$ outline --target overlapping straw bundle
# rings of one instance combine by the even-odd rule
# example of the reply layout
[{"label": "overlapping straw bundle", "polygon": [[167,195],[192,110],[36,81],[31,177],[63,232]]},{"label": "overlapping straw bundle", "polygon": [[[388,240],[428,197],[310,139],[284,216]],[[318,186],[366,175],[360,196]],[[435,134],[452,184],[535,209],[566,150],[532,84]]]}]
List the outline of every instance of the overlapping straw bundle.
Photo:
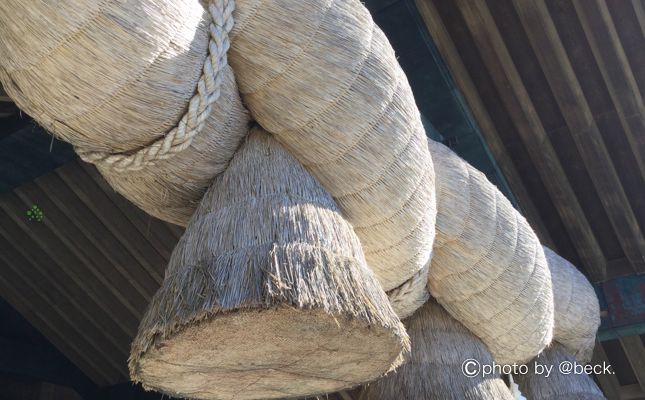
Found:
[{"label": "overlapping straw bundle", "polygon": [[227,32],[232,26],[232,1],[218,0],[212,13],[218,20],[211,23],[210,15],[195,0],[141,0],[124,1],[75,0],[43,1],[4,0],[0,4],[0,78],[7,92],[21,108],[52,133],[74,145],[83,158],[96,162],[101,172],[113,187],[150,214],[171,222],[185,225],[214,176],[223,171],[248,129],[248,116],[242,105],[232,71],[226,62]]},{"label": "overlapping straw bundle", "polygon": [[[555,342],[548,348],[529,365],[529,373],[515,376],[521,391],[528,400],[606,400],[605,396],[592,379],[586,374],[575,373],[563,374],[559,367],[565,363],[572,366],[576,359],[559,343]],[[553,369],[549,376],[541,370],[536,372],[536,363]]]},{"label": "overlapping straw bundle", "polygon": [[396,371],[380,379],[365,386],[360,396],[362,400],[513,400],[511,393],[499,374],[483,377],[480,373],[472,377],[465,377],[462,366],[468,360],[475,360],[482,365],[493,365],[492,357],[484,344],[461,324],[455,320],[439,305],[434,300],[430,300],[411,317],[406,320],[405,324],[411,340],[412,350],[410,359]]},{"label": "overlapping straw bundle", "polygon": [[447,311],[479,337],[488,347],[498,363],[527,362],[551,342],[554,321],[553,298],[551,279],[542,248],[535,234],[526,221],[486,177],[443,145],[429,140],[437,178],[437,233],[429,278],[429,291]]},{"label": "overlapping straw bundle", "polygon": [[235,155],[228,169],[216,179],[206,194],[172,256],[162,288],[154,297],[133,343],[130,364],[132,378],[166,394],[206,399],[267,399],[331,392],[373,379],[397,366],[409,344],[404,328],[392,310],[384,293],[366,265],[360,244],[350,225],[341,216],[333,200],[306,170],[272,138],[256,129]]},{"label": "overlapping straw bundle", "polygon": [[597,296],[592,286],[585,276],[573,265],[550,249],[544,246],[545,257],[551,273],[554,297],[555,322],[554,329],[554,339],[564,346],[568,352],[575,356],[578,361],[585,363],[590,362],[595,344],[596,334],[600,324],[600,310]]},{"label": "overlapping straw bundle", "polygon": [[[231,35],[230,61],[235,70],[242,97],[255,119],[278,139],[321,183],[332,195],[360,238],[369,264],[386,290],[394,289],[414,277],[422,282],[425,276],[418,275],[429,260],[434,234],[435,211],[434,174],[422,124],[410,87],[383,32],[374,24],[367,9],[357,0],[237,0],[236,24]],[[425,284],[408,286],[417,290],[409,296],[425,297]]]},{"label": "overlapping straw bundle", "polygon": [[[110,185],[152,215],[184,226],[213,177],[222,171],[247,130],[248,120],[227,62],[228,32],[233,26],[233,0],[210,1],[206,13],[195,0],[111,2],[79,0],[63,0],[55,3],[10,0],[0,4],[0,35],[5,39],[0,46],[0,79],[17,103],[54,134],[74,144],[84,159],[96,163]],[[253,109],[254,117],[277,136],[333,195],[361,239],[368,261],[385,289],[406,292],[410,301],[400,302],[408,314],[425,299],[425,270],[432,248],[435,221],[434,176],[421,121],[409,85],[383,33],[374,24],[366,9],[355,0],[283,0],[277,1],[237,0],[237,19],[232,57],[245,99]]]}]

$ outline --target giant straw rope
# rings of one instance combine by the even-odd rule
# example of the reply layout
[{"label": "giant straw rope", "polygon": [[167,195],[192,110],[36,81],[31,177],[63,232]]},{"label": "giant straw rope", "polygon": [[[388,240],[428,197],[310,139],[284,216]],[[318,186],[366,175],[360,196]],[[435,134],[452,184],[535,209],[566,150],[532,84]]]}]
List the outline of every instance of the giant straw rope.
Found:
[{"label": "giant straw rope", "polygon": [[9,0],[0,3],[0,15],[6,16],[0,25],[1,82],[19,106],[55,135],[73,144],[83,158],[97,163],[98,169],[115,189],[150,214],[173,223],[185,225],[214,177],[222,172],[248,130],[249,115],[242,105],[232,70],[227,62],[228,32],[232,25],[232,1],[219,0],[209,6],[208,13],[194,0],[116,2],[108,1],[64,0],[55,3]]},{"label": "giant straw rope", "polygon": [[554,320],[554,307],[550,273],[539,241],[527,222],[493,184],[482,174],[443,145],[429,140],[437,173],[437,195],[438,201],[437,236],[429,277],[430,292],[453,316],[481,338],[499,363],[527,362],[548,345],[552,339]]},{"label": "giant straw rope", "polygon": [[600,324],[599,303],[593,287],[586,278],[576,267],[547,247],[543,248],[551,274],[554,297],[554,310],[555,316],[554,339],[565,347],[567,351],[583,363],[590,362],[596,340],[596,334]]},{"label": "giant straw rope", "polygon": [[184,150],[192,143],[192,139],[204,128],[206,120],[211,114],[211,105],[220,98],[223,78],[227,64],[227,53],[230,46],[228,35],[234,24],[233,18],[234,0],[215,0],[208,4],[207,9],[210,15],[208,53],[203,66],[203,72],[197,84],[196,94],[191,98],[188,104],[188,109],[176,126],[162,137],[143,148],[126,154],[107,154],[103,152],[94,152],[77,149],[78,154],[85,161],[97,164],[102,164],[121,172],[138,170],[153,164],[157,161],[169,158],[175,154]]},{"label": "giant straw rope", "polygon": [[447,313],[434,299],[431,299],[412,316],[404,321],[409,334],[412,346],[412,353],[408,362],[394,372],[379,380],[365,386],[359,398],[363,400],[397,400],[404,399],[443,400],[513,400],[513,396],[497,371],[489,375],[475,374],[475,376],[465,376],[463,363],[467,360],[476,360],[483,365],[493,365],[493,359],[485,345],[474,335]]},{"label": "giant straw rope", "polygon": [[[528,362],[545,348],[553,335],[575,355],[586,361],[598,324],[598,305],[588,283],[569,263],[542,247],[526,221],[485,177],[442,145],[427,141],[409,84],[387,39],[358,0],[212,0],[203,7],[195,0],[62,0],[55,2],[4,0],[0,5],[0,81],[16,103],[55,135],[73,144],[83,159],[95,164],[112,187],[150,214],[185,227],[197,212],[174,255],[164,285],[141,326],[131,365],[134,377],[167,392],[190,390],[168,370],[144,374],[140,364],[164,355],[157,344],[213,348],[202,328],[221,323],[229,311],[257,307],[274,308],[277,316],[270,321],[305,321],[310,309],[320,310],[310,326],[324,326],[328,314],[337,319],[339,329],[352,338],[371,337],[362,320],[383,328],[381,337],[362,344],[366,351],[379,340],[390,345],[388,356],[347,372],[353,381],[339,384],[329,366],[350,356],[330,353],[325,365],[299,364],[311,374],[291,377],[296,383],[284,389],[275,384],[280,378],[250,385],[243,398],[274,397],[283,389],[291,396],[312,394],[373,379],[401,361],[394,356],[407,346],[389,306],[402,318],[412,316],[427,301],[430,291],[447,311],[485,344],[498,363]],[[322,188],[331,195],[333,217],[320,219],[326,211],[290,215],[286,210],[310,209],[304,203],[267,202],[262,210],[269,219],[248,219],[250,226],[227,237],[221,221],[211,218],[214,197],[235,192],[235,186],[257,170],[265,151],[291,155],[285,174],[296,180],[281,188],[289,194],[304,183],[320,200]],[[314,241],[356,261],[346,265],[318,255],[303,261],[299,254],[270,265],[283,275],[243,274],[263,256],[261,251],[222,264],[217,256],[223,244],[235,249],[263,236],[269,243],[281,217],[292,230],[286,234],[297,242]],[[253,119],[275,138],[249,153],[246,138]],[[347,240],[324,239],[331,220]],[[230,221],[243,221],[245,208],[231,207]],[[279,363],[289,360],[289,352],[278,344]],[[212,282],[239,282],[223,291]],[[247,185],[248,204],[260,204]],[[243,378],[228,378],[224,393]],[[349,297],[349,285],[366,296]],[[200,295],[192,299],[189,287],[199,287]],[[239,368],[250,373],[252,369],[245,359]],[[582,325],[574,313],[590,316]],[[267,338],[259,346],[272,346],[274,338]],[[270,188],[272,177],[257,184]],[[207,387],[200,397],[214,398]],[[318,296],[300,296],[311,288]],[[242,319],[254,332],[253,319]],[[381,287],[374,289],[372,272]],[[421,313],[416,318],[434,318]]]},{"label": "giant straw rope", "polygon": [[[516,376],[521,391],[529,400],[607,400],[602,392],[591,377],[585,373],[568,373],[561,369],[561,365],[574,365],[576,358],[559,343],[555,342],[532,362],[528,364],[528,373]],[[536,369],[536,365],[549,368],[552,373],[548,374]]]},{"label": "giant straw rope", "polygon": [[[330,392],[344,388],[347,383],[370,380],[399,365],[408,347],[408,339],[402,325],[390,307],[377,281],[367,267],[360,244],[350,225],[342,218],[333,200],[294,158],[261,129],[254,128],[226,171],[215,179],[190,222],[186,232],[173,252],[162,287],[154,297],[133,343],[130,369],[133,379],[169,394],[205,398],[213,394],[225,398],[277,398],[300,395],[304,389],[308,393]],[[253,369],[238,368],[251,360]]]},{"label": "giant straw rope", "polygon": [[433,167],[418,109],[415,104],[410,86],[384,34],[375,24],[366,8],[356,0],[277,0],[268,2],[257,0],[237,0],[236,26],[231,33],[232,44],[229,60],[235,70],[242,97],[256,120],[276,137],[323,185],[335,199],[361,240],[368,263],[375,272],[385,290],[395,289],[422,270],[429,260],[434,236],[435,207]]}]

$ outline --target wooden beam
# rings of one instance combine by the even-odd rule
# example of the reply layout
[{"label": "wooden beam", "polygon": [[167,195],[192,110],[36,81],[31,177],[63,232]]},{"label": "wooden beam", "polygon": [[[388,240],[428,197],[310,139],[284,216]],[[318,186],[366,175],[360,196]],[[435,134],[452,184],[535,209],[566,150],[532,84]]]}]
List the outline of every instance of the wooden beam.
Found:
[{"label": "wooden beam", "polygon": [[51,322],[51,317],[43,315],[43,310],[35,308],[26,303],[27,298],[25,293],[19,290],[14,282],[9,281],[3,274],[0,274],[0,293],[10,304],[72,362],[76,365],[95,383],[100,386],[106,385],[115,380],[115,375],[109,371],[105,371],[99,366],[93,365],[98,361],[92,355],[85,351],[78,350],[78,344],[74,341],[70,340],[70,336],[63,333],[58,325]]},{"label": "wooden beam", "polygon": [[573,0],[575,9],[602,75],[620,119],[622,127],[625,132],[635,158],[639,166],[641,175],[645,177],[645,108],[641,94],[605,0]]},{"label": "wooden beam", "polygon": [[167,262],[177,242],[177,237],[170,231],[169,224],[147,214],[136,206],[131,203],[121,195],[115,192],[107,183],[94,166],[84,162],[78,161],[79,165],[86,171],[109,198],[130,220],[149,241]]},{"label": "wooden beam", "polygon": [[492,78],[507,111],[517,129],[520,136],[528,150],[537,172],[546,188],[591,279],[595,281],[603,280],[606,273],[606,261],[590,226],[548,137],[530,97],[515,66],[485,1],[481,0],[458,0],[459,8],[478,47],[484,63]]},{"label": "wooden beam", "polygon": [[634,274],[633,268],[629,260],[625,257],[621,257],[615,259],[607,260],[607,272],[606,279],[609,280]]},{"label": "wooden beam", "polygon": [[[114,205],[104,194],[93,180],[78,164],[70,163],[56,170],[56,173],[67,185],[93,212],[131,254],[135,257],[138,262],[159,286],[163,279],[163,272],[166,266],[166,262],[163,258],[151,245],[146,239]],[[114,212],[106,213],[106,211],[111,208]]]},{"label": "wooden beam", "polygon": [[[600,385],[600,386],[608,400],[621,400],[621,386],[615,374],[599,374],[595,375]],[[592,358],[592,365],[609,365],[611,364],[600,342],[596,342]]]},{"label": "wooden beam", "polygon": [[542,243],[557,248],[541,218],[533,201],[521,179],[520,175],[508,154],[505,146],[465,66],[433,2],[429,0],[414,0],[419,12],[426,26],[449,69],[470,109],[493,155],[509,184],[513,193],[518,199],[520,210],[536,231]]},{"label": "wooden beam", "polygon": [[514,0],[512,1],[547,79],[587,170],[624,252],[637,272],[645,272],[645,240],[611,159],[574,71],[545,3],[540,0]]},{"label": "wooden beam", "polygon": [[599,330],[597,334],[597,340],[601,342],[605,342],[627,336],[631,336],[636,335],[645,334],[645,323],[635,323],[630,325],[615,328],[603,329]]},{"label": "wooden beam", "polygon": [[185,229],[184,227],[169,223],[168,222],[167,226],[172,233],[174,234],[178,241],[181,237],[182,237],[185,231]]},{"label": "wooden beam", "polygon": [[[106,332],[116,329],[114,320],[106,316],[110,309],[119,308],[113,303],[109,303],[99,294],[105,288],[88,273],[78,268],[84,266],[58,237],[43,224],[35,222],[30,229],[21,224],[26,218],[23,214],[27,207],[12,194],[3,196],[0,206],[3,210],[11,212],[10,216],[0,213],[3,223],[0,227],[0,234],[5,240],[1,247],[0,257],[9,268],[5,272],[13,269],[18,276],[27,283],[38,282],[38,286],[31,289],[46,297],[38,308],[58,310],[59,304],[61,317],[74,329],[65,330],[71,334],[75,332],[88,332],[83,337],[106,359],[106,364],[123,372],[125,365],[118,360],[127,360],[128,336],[122,336],[120,341]],[[32,256],[38,257],[39,262],[28,262]],[[47,254],[44,259],[38,248],[44,249]],[[33,233],[30,237],[24,233],[29,231]],[[62,280],[58,274],[65,276]],[[118,313],[111,314],[118,317]]]},{"label": "wooden beam", "polygon": [[636,17],[642,32],[645,37],[645,3],[641,0],[631,0],[634,11]]},{"label": "wooden beam", "polygon": [[645,347],[640,336],[630,336],[619,338],[620,343],[630,364],[642,391],[645,391]]},{"label": "wooden beam", "polygon": [[0,102],[9,102],[13,103],[13,101],[6,93],[1,85],[0,86]]},{"label": "wooden beam", "polygon": [[[34,184],[27,184],[13,192],[24,201],[25,209],[30,204],[37,204],[47,210],[47,218],[52,230],[78,260],[84,271],[90,272],[105,285],[102,295],[103,300],[108,292],[113,295],[114,309],[120,308],[120,304],[124,302],[124,297],[120,290],[116,288],[117,284],[109,284],[114,275],[114,267],[107,263],[103,263],[103,271],[98,267],[102,258],[95,247],[90,243],[82,231],[77,230],[72,220],[63,215],[58,208],[54,206],[48,194],[41,192]],[[133,327],[123,324],[122,313],[116,314],[96,313],[87,317],[94,323],[101,333],[105,336],[119,349],[127,349],[130,340],[133,336]],[[124,281],[117,281],[119,285],[125,283]],[[82,311],[86,305],[81,305]],[[107,301],[99,301],[103,304]],[[37,197],[38,201],[34,201]]]},{"label": "wooden beam", "polygon": [[[105,283],[106,290],[109,290],[124,308],[123,313],[113,317],[123,322],[123,328],[128,334],[130,338],[135,337],[136,329],[145,309],[157,287],[143,269],[137,267],[137,262],[121,245],[111,233],[101,222],[64,183],[56,174],[50,174],[36,180],[33,184],[24,185],[19,190],[29,190],[32,199],[46,211],[46,219],[62,214],[58,218],[76,229],[61,227],[61,236],[65,236],[74,242],[70,246],[79,247],[91,252],[91,261],[86,266]],[[129,315],[123,315],[126,311]]]},{"label": "wooden beam", "polygon": [[[88,335],[82,334],[83,328],[91,331],[89,321],[77,317],[65,297],[53,298],[55,294],[44,289],[42,283],[24,276],[21,268],[30,269],[30,265],[20,258],[17,252],[13,251],[7,246],[2,246],[3,250],[0,256],[0,265],[2,269],[0,288],[14,307],[22,311],[26,308],[38,311],[43,319],[62,337],[70,341],[70,346],[74,353],[82,358],[101,376],[110,379],[116,379],[125,365],[121,367],[99,360],[108,357],[107,351],[113,349],[102,341],[98,341]],[[24,301],[19,301],[13,293],[14,289],[24,297]],[[15,260],[22,260],[19,265]],[[84,322],[83,326],[78,324]],[[30,315],[26,314],[26,318]]]},{"label": "wooden beam", "polygon": [[645,392],[641,389],[639,384],[632,384],[630,385],[626,385],[621,387],[620,391],[621,395],[621,400],[641,400],[645,399]]}]

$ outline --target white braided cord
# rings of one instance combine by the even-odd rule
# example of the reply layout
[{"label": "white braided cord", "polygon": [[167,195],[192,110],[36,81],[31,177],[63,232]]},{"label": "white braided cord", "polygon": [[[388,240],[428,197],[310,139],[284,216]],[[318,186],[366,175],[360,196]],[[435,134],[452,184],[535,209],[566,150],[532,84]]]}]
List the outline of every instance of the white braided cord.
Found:
[{"label": "white braided cord", "polygon": [[427,263],[423,268],[402,284],[386,293],[393,308],[398,315],[402,319],[411,315],[426,302],[429,296],[426,286],[428,278],[430,263]]},{"label": "white braided cord", "polygon": [[233,15],[235,0],[209,0],[207,8],[210,15],[208,55],[205,60],[201,76],[197,84],[196,92],[189,102],[187,110],[176,126],[162,137],[148,145],[133,152],[117,153],[112,154],[103,152],[85,151],[77,147],[75,152],[85,161],[120,172],[139,170],[151,165],[160,160],[168,159],[187,148],[191,145],[193,139],[203,128],[212,108],[212,104],[220,98],[223,79],[224,70],[227,65],[227,52],[230,46],[229,34],[234,24]]}]

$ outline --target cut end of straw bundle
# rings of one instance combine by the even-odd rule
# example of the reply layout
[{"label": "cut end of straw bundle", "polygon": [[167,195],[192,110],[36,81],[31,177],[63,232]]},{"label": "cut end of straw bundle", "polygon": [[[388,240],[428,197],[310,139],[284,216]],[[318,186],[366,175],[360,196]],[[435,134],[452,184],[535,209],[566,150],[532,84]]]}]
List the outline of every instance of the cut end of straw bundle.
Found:
[{"label": "cut end of straw bundle", "polygon": [[347,388],[378,377],[399,365],[409,348],[408,337],[379,284],[366,265],[360,244],[350,225],[341,216],[332,199],[295,159],[266,133],[255,129],[234,157],[228,170],[217,178],[205,196],[173,254],[162,287],[155,296],[141,324],[131,352],[130,369],[133,380],[142,382],[145,386],[171,395],[205,399],[265,399],[313,395]]},{"label": "cut end of straw bundle", "polygon": [[176,334],[157,342],[138,363],[133,378],[144,383],[148,387],[173,395],[204,399],[260,399],[281,398],[338,391],[381,375],[399,355],[400,347],[388,329],[377,326],[371,327],[363,321],[347,316],[336,316],[319,309],[304,310],[293,307],[278,307],[267,309],[252,308],[218,314],[186,327]]}]

